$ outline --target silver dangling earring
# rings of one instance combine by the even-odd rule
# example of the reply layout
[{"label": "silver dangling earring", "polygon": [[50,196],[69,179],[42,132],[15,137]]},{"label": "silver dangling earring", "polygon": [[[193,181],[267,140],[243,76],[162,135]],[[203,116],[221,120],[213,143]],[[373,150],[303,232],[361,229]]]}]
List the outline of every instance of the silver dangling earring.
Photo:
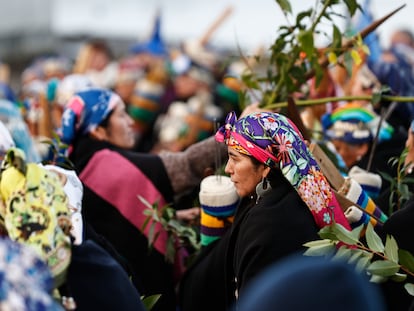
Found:
[{"label": "silver dangling earring", "polygon": [[264,178],[257,184],[256,188],[256,192],[257,196],[256,203],[257,204],[261,197],[262,197],[272,190],[272,188],[266,177],[262,177]]}]

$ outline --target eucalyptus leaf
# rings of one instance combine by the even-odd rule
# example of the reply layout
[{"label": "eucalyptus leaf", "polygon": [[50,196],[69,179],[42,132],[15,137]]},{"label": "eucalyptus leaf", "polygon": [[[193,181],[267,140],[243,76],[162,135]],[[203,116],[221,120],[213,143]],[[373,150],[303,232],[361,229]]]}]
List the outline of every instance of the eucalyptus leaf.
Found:
[{"label": "eucalyptus leaf", "polygon": [[342,44],[342,35],[339,29],[336,25],[333,25],[333,39],[331,44],[333,48],[340,48]]},{"label": "eucalyptus leaf", "polygon": [[357,10],[357,9],[361,7],[359,5],[357,1],[358,0],[344,0],[345,3],[347,7],[351,17],[352,16],[353,16]]},{"label": "eucalyptus leaf", "polygon": [[375,252],[378,252],[383,253],[385,248],[383,243],[381,239],[374,230],[372,224],[369,222],[367,226],[366,232],[365,237],[366,235],[366,240],[369,248]]},{"label": "eucalyptus leaf", "polygon": [[321,246],[334,245],[334,242],[332,240],[328,239],[322,239],[320,240],[316,240],[308,242],[302,245],[309,248],[312,247]]},{"label": "eucalyptus leaf", "polygon": [[362,224],[361,225],[355,228],[351,231],[351,235],[354,240],[358,240],[360,239],[362,230],[366,227],[364,226],[366,225]]},{"label": "eucalyptus leaf", "polygon": [[408,293],[412,296],[414,296],[414,284],[410,283],[406,283],[404,286],[404,287]]},{"label": "eucalyptus leaf", "polygon": [[299,13],[298,14],[296,18],[296,24],[300,25],[303,19],[308,18],[310,18],[312,14],[312,10],[306,10],[308,11],[304,11]]},{"label": "eucalyptus leaf", "polygon": [[[146,217],[141,227],[141,229],[143,232],[146,228],[148,224],[151,219],[150,215],[149,217]],[[146,212],[148,211],[144,211],[144,215],[145,213]]]},{"label": "eucalyptus leaf", "polygon": [[328,240],[337,241],[339,240],[337,236],[333,231],[331,227],[332,226],[326,226],[319,230],[318,234],[322,239]]},{"label": "eucalyptus leaf", "polygon": [[153,207],[154,206],[150,204],[145,198],[140,195],[137,195],[138,199],[148,208],[152,209]]},{"label": "eucalyptus leaf", "polygon": [[155,295],[148,296],[146,297],[142,296],[141,299],[142,302],[146,310],[149,311],[153,308],[157,301],[160,299],[161,295],[162,294],[157,294]]},{"label": "eucalyptus leaf", "polygon": [[368,254],[360,258],[357,262],[355,266],[357,271],[363,271],[370,263],[372,258],[372,254]]},{"label": "eucalyptus leaf", "polygon": [[341,225],[337,223],[334,223],[334,224],[330,226],[335,234],[339,240],[349,245],[354,245],[358,244],[359,240],[354,237],[351,231],[348,230]]},{"label": "eucalyptus leaf", "polygon": [[388,280],[388,278],[386,277],[381,276],[377,275],[371,275],[370,280],[370,282],[375,283],[382,283]]},{"label": "eucalyptus leaf", "polygon": [[398,246],[396,241],[394,237],[389,235],[387,235],[386,240],[384,253],[387,258],[391,261],[398,263],[399,258],[398,255]]},{"label": "eucalyptus leaf", "polygon": [[292,13],[292,10],[291,5],[289,0],[276,0],[277,4],[279,5],[283,12],[288,13]]},{"label": "eucalyptus leaf", "polygon": [[351,249],[352,253],[352,254],[348,260],[348,263],[352,264],[356,263],[357,260],[363,256],[364,256],[365,252],[361,250],[357,249]]},{"label": "eucalyptus leaf", "polygon": [[398,252],[399,256],[399,261],[401,265],[409,270],[409,271],[414,273],[414,256],[409,252],[405,250],[401,249],[400,248]]},{"label": "eucalyptus leaf", "polygon": [[302,49],[306,54],[309,58],[313,53],[315,48],[314,46],[314,42],[313,33],[310,31],[301,31],[298,36],[298,40]]},{"label": "eucalyptus leaf", "polygon": [[335,253],[336,248],[334,244],[329,244],[325,245],[313,246],[307,249],[304,253],[304,255],[309,256],[330,256]]},{"label": "eucalyptus leaf", "polygon": [[352,255],[352,253],[351,249],[346,246],[341,246],[337,251],[333,257],[333,259],[337,260],[337,259],[345,261],[348,261]]},{"label": "eucalyptus leaf", "polygon": [[385,277],[388,277],[393,275],[399,271],[400,267],[398,264],[387,260],[378,260],[373,262],[366,268],[369,273]]},{"label": "eucalyptus leaf", "polygon": [[401,273],[397,273],[389,278],[391,279],[391,280],[395,282],[402,282],[406,280],[407,278],[407,274]]}]

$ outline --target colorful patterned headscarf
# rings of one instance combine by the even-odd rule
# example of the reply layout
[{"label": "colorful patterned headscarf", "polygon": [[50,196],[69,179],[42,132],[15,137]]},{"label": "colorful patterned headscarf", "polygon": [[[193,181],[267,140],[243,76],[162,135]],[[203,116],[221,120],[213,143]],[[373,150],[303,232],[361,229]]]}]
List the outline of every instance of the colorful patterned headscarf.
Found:
[{"label": "colorful patterned headscarf", "polygon": [[107,89],[94,88],[88,90],[77,92],[73,97],[69,99],[62,117],[62,125],[60,131],[61,140],[65,143],[70,144],[74,141],[75,137],[87,134],[97,127],[109,114],[115,107],[118,102],[122,101],[119,95]]},{"label": "colorful patterned headscarf", "polygon": [[311,211],[319,228],[332,224],[333,220],[349,229],[349,225],[329,184],[307,147],[305,141],[293,122],[284,116],[276,113],[264,112],[253,113],[237,121],[236,114],[232,112],[227,115],[225,125],[220,128],[216,134],[216,140],[224,142],[230,147],[242,153],[253,157],[272,168],[281,170],[284,176],[296,190]]},{"label": "colorful patterned headscarf", "polygon": [[52,295],[54,285],[52,276],[46,263],[28,246],[12,241],[7,238],[0,238],[0,305],[2,310],[22,310],[33,311],[37,310],[52,311],[63,311],[64,309],[55,300]]},{"label": "colorful patterned headscarf", "polygon": [[[322,117],[322,123],[326,136],[330,139],[338,139],[351,144],[359,144],[371,142],[375,136],[380,120],[380,116],[358,104],[349,103],[334,110],[331,114],[327,114]],[[380,129],[378,138],[380,142],[382,141],[389,140],[392,136],[394,130],[393,127],[383,120]]]}]

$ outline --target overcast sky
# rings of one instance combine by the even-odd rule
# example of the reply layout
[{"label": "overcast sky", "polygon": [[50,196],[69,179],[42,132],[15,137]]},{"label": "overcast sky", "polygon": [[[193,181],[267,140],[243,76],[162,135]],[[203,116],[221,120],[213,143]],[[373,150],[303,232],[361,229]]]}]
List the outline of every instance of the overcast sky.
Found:
[{"label": "overcast sky", "polygon": [[[261,45],[267,46],[275,39],[277,28],[282,24],[287,24],[275,0],[115,0],[16,0],[10,1],[0,0],[0,33],[15,31],[22,28],[30,30],[47,25],[57,34],[96,34],[102,36],[120,36],[142,40],[148,37],[156,10],[160,7],[162,14],[162,34],[167,41],[180,41],[184,39],[196,38],[202,35],[219,15],[230,6],[234,9],[232,13],[215,32],[211,40],[213,44],[224,44],[232,48],[237,47],[238,42],[243,47],[254,49]],[[401,27],[406,27],[414,30],[413,14],[414,10],[414,2],[405,0],[407,6],[378,29],[383,45],[387,46],[390,33],[395,29]],[[405,3],[400,0],[371,0],[371,10],[377,19]],[[294,11],[300,11],[313,5],[316,1],[310,0],[290,0]]]},{"label": "overcast sky", "polygon": [[[215,32],[212,38],[212,43],[225,44],[234,48],[238,43],[243,47],[253,49],[261,45],[268,46],[275,38],[277,28],[282,24],[287,24],[275,0],[208,0],[119,0],[115,1],[107,0],[55,0],[54,5],[54,12],[52,24],[57,32],[79,31],[83,29],[94,29],[105,34],[113,33],[128,36],[136,36],[138,40],[145,38],[148,34],[157,8],[161,8],[163,17],[162,28],[162,33],[167,40],[181,40],[185,38],[196,38],[202,35],[219,15],[228,7],[232,7],[233,11]],[[388,43],[387,39],[394,28],[403,27],[414,28],[412,17],[414,3],[407,3],[406,7],[379,28],[380,38],[385,47]],[[395,0],[371,0],[371,9],[376,19],[381,17],[403,4],[405,1]],[[294,11],[304,10],[304,6],[312,6],[315,1],[303,0],[290,0]]]}]

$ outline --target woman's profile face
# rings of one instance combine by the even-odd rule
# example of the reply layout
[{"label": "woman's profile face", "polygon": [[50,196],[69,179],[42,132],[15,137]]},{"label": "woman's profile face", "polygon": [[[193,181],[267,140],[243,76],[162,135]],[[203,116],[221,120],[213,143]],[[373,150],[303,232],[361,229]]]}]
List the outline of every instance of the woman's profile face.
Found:
[{"label": "woman's profile face", "polygon": [[335,147],[336,150],[339,154],[348,168],[350,168],[354,165],[365,155],[368,150],[368,144],[353,145],[340,140],[335,139],[331,141]]},{"label": "woman's profile face", "polygon": [[263,165],[255,166],[249,156],[242,154],[230,147],[228,147],[228,152],[229,158],[225,168],[225,172],[230,175],[231,179],[235,186],[237,192],[240,197],[244,197],[249,196],[255,194],[256,185],[260,182],[265,175],[265,166]]},{"label": "woman's profile face", "polygon": [[134,132],[132,127],[133,123],[132,119],[126,111],[124,102],[120,101],[116,106],[109,118],[108,126],[105,129],[105,140],[116,146],[127,149],[129,149],[133,147],[135,143],[135,137]]}]

